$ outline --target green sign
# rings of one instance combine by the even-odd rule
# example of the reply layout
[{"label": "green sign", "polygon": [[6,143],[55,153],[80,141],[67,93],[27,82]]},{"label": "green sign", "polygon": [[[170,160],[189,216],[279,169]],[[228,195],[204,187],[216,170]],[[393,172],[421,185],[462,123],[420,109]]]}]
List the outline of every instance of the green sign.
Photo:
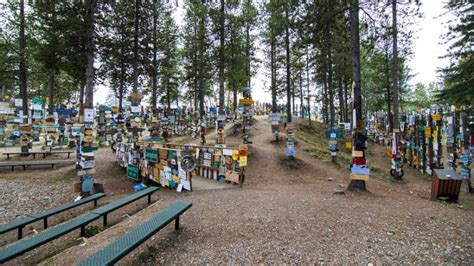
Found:
[{"label": "green sign", "polygon": [[145,159],[147,160],[155,163],[158,162],[158,151],[156,149],[146,148],[145,153]]},{"label": "green sign", "polygon": [[325,132],[325,136],[327,139],[336,138],[342,138],[342,134],[341,131],[338,131],[332,132],[329,130]]},{"label": "green sign", "polygon": [[129,178],[134,180],[139,181],[139,173],[138,166],[132,164],[128,164],[127,170],[127,174]]}]

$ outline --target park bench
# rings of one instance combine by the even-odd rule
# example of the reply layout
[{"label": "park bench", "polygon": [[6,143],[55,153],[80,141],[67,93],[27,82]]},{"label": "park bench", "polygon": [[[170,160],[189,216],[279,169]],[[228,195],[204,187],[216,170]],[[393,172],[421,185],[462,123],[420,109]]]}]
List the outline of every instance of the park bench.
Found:
[{"label": "park bench", "polygon": [[46,166],[51,165],[52,169],[56,165],[60,163],[71,162],[75,162],[75,160],[48,160],[44,161],[26,161],[6,162],[0,162],[0,167],[10,167],[13,172],[16,166],[22,166],[25,171],[27,166]]},{"label": "park bench", "polygon": [[69,159],[71,154],[72,153],[76,152],[72,150],[63,150],[65,151],[59,150],[61,151],[41,151],[21,152],[16,151],[8,152],[3,152],[2,154],[6,156],[8,161],[9,158],[10,160],[10,156],[13,155],[21,155],[26,156],[33,155],[33,159],[35,159],[37,154],[42,154],[45,159],[47,155],[60,154],[67,154]]},{"label": "park bench", "polygon": [[175,219],[175,230],[179,230],[179,217],[192,206],[192,203],[180,201],[172,205],[163,211],[157,214],[131,231],[114,241],[103,249],[94,254],[79,264],[80,266],[95,265],[112,265],[128,254],[130,252],[148,239]]},{"label": "park bench", "polygon": [[[58,238],[66,234],[79,228],[81,229],[81,237],[85,236],[85,226],[90,223],[100,218],[103,214],[99,214],[92,212],[91,212],[75,218],[65,223],[56,226],[48,230],[42,232],[30,238],[19,241],[7,247],[0,250],[0,263],[3,263],[27,252],[48,242]],[[97,210],[102,209],[101,213],[107,214],[114,210],[137,200],[148,195],[149,204],[151,194],[158,190],[158,187],[149,187],[133,194],[97,209]],[[103,208],[110,206],[113,208]],[[103,212],[104,210],[108,210],[108,212]],[[120,201],[120,205],[116,203]]]},{"label": "park bench", "polygon": [[92,201],[94,201],[94,207],[98,206],[97,205],[97,200],[105,196],[105,193],[97,193],[95,194],[77,201],[70,202],[60,206],[47,210],[43,212],[26,217],[22,219],[9,224],[7,224],[0,226],[0,235],[13,230],[18,229],[18,239],[22,239],[22,234],[23,228],[27,225],[43,219],[44,228],[45,230],[48,226],[47,218],[51,216],[65,211],[82,205]]}]

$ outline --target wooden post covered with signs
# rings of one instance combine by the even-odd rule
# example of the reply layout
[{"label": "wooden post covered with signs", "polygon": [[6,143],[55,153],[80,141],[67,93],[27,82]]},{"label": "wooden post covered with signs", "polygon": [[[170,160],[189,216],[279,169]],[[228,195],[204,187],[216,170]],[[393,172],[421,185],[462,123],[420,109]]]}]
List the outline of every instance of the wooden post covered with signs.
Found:
[{"label": "wooden post covered with signs", "polygon": [[243,143],[246,144],[250,144],[253,142],[249,140],[249,136],[250,122],[251,116],[250,109],[251,111],[251,106],[254,102],[252,99],[251,92],[251,88],[249,87],[245,87],[243,91],[243,99],[239,99],[239,104],[242,104],[244,108],[243,115],[242,127],[243,133]]},{"label": "wooden post covered with signs", "polygon": [[435,161],[435,165],[434,168],[439,169],[443,167],[441,160],[442,156],[441,134],[442,122],[442,109],[440,108],[436,108],[436,114],[433,115],[432,118],[435,123],[435,126],[433,134],[433,146],[434,156],[436,157]]}]

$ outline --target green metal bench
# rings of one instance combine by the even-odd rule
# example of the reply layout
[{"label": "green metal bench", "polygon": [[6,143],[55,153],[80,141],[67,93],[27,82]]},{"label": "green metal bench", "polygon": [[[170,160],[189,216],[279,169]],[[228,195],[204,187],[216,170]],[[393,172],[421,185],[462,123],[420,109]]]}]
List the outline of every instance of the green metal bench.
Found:
[{"label": "green metal bench", "polygon": [[96,209],[90,212],[103,216],[103,225],[107,227],[107,214],[130,203],[142,198],[146,196],[148,196],[148,204],[152,203],[151,202],[151,194],[155,192],[160,188],[156,187],[149,187],[147,188],[139,191],[125,198],[120,199],[109,204]]},{"label": "green metal bench", "polygon": [[27,166],[46,166],[51,165],[52,169],[56,165],[62,163],[67,163],[74,162],[76,161],[72,159],[68,159],[66,160],[55,160],[35,161],[27,161],[7,162],[0,162],[0,167],[11,167],[12,172],[13,170],[14,172],[15,166],[22,166],[25,171]]},{"label": "green metal bench", "polygon": [[61,150],[59,151],[40,151],[20,152],[16,151],[10,152],[3,152],[2,154],[6,156],[8,161],[9,158],[10,160],[10,156],[13,155],[19,155],[26,156],[33,155],[33,159],[35,159],[37,154],[42,154],[45,159],[47,155],[60,154],[67,154],[69,159],[70,157],[70,155],[76,151],[72,150]]},{"label": "green metal bench", "polygon": [[153,235],[174,220],[175,220],[175,230],[179,230],[179,217],[192,206],[192,203],[180,201],[174,204],[158,214],[157,214],[147,221],[143,223],[133,230],[124,235],[107,246],[80,263],[79,266],[98,265],[112,265],[118,261]]},{"label": "green metal bench", "polygon": [[66,223],[61,224],[49,230],[42,232],[35,236],[31,238],[20,241],[1,250],[0,251],[0,264],[5,262],[29,251],[48,242],[68,233],[80,227],[82,236],[85,232],[85,226],[96,219],[100,218],[98,214],[88,213],[81,216],[77,217]]},{"label": "green metal bench", "polygon": [[22,239],[22,232],[24,227],[29,224],[33,223],[42,219],[44,223],[45,230],[48,226],[47,218],[51,216],[62,212],[79,206],[89,202],[94,201],[94,207],[98,206],[97,205],[97,200],[105,196],[105,193],[98,193],[74,202],[70,202],[60,206],[47,210],[43,212],[26,217],[23,219],[16,221],[12,223],[0,226],[0,235],[13,230],[18,228],[18,239]]},{"label": "green metal bench", "polygon": [[143,197],[148,196],[148,203],[151,203],[151,194],[158,190],[158,187],[149,187],[126,197],[113,202],[81,216],[73,219],[67,222],[54,227],[49,230],[40,233],[32,237],[32,238],[19,241],[7,247],[0,250],[0,263],[3,263],[27,252],[50,241],[60,237],[76,229],[81,228],[81,236],[85,236],[85,226],[91,222],[107,214],[112,211],[124,206]]}]

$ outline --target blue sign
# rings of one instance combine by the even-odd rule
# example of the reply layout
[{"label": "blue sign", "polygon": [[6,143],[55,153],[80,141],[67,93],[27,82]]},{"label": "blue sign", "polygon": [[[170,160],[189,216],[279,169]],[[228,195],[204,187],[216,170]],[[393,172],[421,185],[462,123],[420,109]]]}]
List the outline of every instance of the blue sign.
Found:
[{"label": "blue sign", "polygon": [[56,111],[58,114],[59,115],[67,115],[71,116],[75,115],[76,111],[72,109],[58,108],[60,109],[56,109]]}]

